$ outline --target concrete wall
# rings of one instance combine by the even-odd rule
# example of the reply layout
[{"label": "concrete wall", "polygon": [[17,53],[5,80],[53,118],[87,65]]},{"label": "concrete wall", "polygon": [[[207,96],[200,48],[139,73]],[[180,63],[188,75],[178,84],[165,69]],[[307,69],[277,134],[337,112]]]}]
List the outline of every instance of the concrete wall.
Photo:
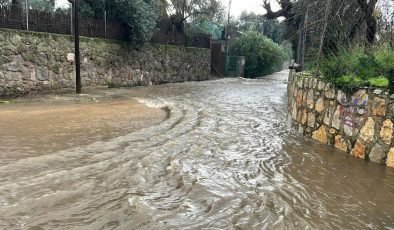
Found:
[{"label": "concrete wall", "polygon": [[[81,74],[83,87],[92,86],[118,85],[127,86],[158,84],[173,82],[196,81],[210,79],[210,50],[206,49],[159,45],[149,45],[137,48],[123,42],[111,40],[87,38],[81,38]],[[11,96],[72,88],[75,86],[75,75],[72,61],[73,53],[73,36],[52,34],[0,29],[0,97]]]},{"label": "concrete wall", "polygon": [[292,125],[299,132],[324,144],[330,144],[343,151],[356,157],[393,167],[394,167],[393,122],[394,106],[389,94],[385,90],[368,88],[360,88],[351,93],[347,93],[336,88],[331,84],[303,73],[290,72],[288,87],[289,116],[291,117]]}]

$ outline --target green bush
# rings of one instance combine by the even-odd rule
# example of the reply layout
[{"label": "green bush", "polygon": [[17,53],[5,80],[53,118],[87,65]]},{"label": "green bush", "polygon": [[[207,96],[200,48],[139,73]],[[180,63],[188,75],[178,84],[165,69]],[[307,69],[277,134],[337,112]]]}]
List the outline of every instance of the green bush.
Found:
[{"label": "green bush", "polygon": [[283,63],[287,55],[283,48],[282,48],[276,43],[275,43],[270,39],[261,34],[256,32],[250,31],[240,37],[240,38],[232,48],[232,52],[233,54],[246,57],[245,70],[245,76],[253,78],[266,75],[271,74],[282,69]]},{"label": "green bush", "polygon": [[373,50],[367,53],[363,47],[357,46],[351,49],[343,49],[334,55],[327,56],[322,60],[321,67],[321,71],[325,79],[336,84],[337,86],[341,87],[356,86],[354,87],[363,86],[388,87],[388,78],[393,77],[394,69],[394,52],[387,45],[383,45],[375,48]]}]

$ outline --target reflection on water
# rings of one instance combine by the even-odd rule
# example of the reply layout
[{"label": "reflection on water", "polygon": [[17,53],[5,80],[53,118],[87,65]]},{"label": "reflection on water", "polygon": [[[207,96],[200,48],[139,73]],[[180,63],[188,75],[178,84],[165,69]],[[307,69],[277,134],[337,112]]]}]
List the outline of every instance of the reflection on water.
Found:
[{"label": "reflection on water", "polygon": [[[208,82],[177,84],[131,89],[105,90],[95,93],[111,100],[95,103],[18,106],[12,105],[0,112],[1,127],[0,134],[0,228],[11,229],[214,229],[317,229],[359,228],[394,229],[394,170],[350,157],[330,147],[307,140],[287,129],[286,120],[286,71],[265,79],[256,80],[238,79],[227,79]],[[130,98],[149,105],[168,108],[169,115],[163,110],[143,107]]]}]

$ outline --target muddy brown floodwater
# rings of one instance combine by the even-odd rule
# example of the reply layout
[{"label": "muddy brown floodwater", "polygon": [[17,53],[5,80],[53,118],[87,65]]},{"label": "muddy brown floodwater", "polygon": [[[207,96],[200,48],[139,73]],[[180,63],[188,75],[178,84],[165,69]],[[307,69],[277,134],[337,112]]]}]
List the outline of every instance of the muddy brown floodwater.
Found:
[{"label": "muddy brown floodwater", "polygon": [[263,79],[254,80],[242,79],[223,79],[212,81],[126,89],[98,90],[90,92],[85,98],[95,97],[99,102],[77,99],[70,96],[43,99],[0,106],[0,229],[394,229],[394,170],[348,156],[334,148],[306,139],[288,129],[287,118],[286,80],[288,72],[284,71]]}]

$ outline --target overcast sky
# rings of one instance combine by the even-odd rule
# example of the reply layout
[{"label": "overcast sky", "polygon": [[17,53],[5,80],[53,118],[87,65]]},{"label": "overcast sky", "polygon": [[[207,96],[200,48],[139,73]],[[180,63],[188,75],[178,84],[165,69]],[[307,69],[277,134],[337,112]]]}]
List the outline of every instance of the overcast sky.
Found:
[{"label": "overcast sky", "polygon": [[[266,12],[262,6],[263,4],[263,0],[232,0],[231,6],[230,13],[232,17],[239,17],[243,10],[244,11],[253,12],[257,14],[262,14]],[[271,4],[272,8],[273,11],[277,10],[279,7],[275,0],[271,0]],[[229,1],[230,0],[221,0],[224,6],[228,7]]]}]

